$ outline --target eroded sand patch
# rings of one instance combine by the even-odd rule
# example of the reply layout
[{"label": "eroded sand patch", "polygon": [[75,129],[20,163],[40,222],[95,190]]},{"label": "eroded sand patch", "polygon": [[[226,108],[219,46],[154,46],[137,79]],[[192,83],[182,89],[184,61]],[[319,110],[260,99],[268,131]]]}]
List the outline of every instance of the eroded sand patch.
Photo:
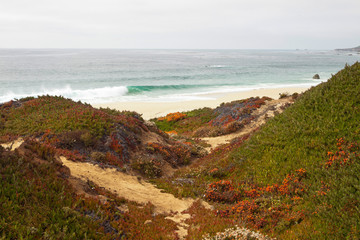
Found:
[{"label": "eroded sand patch", "polygon": [[[91,163],[77,162],[70,161],[61,156],[60,159],[63,163],[63,164],[69,168],[72,176],[79,178],[85,181],[89,180],[102,187],[114,193],[131,201],[134,201],[143,204],[150,202],[155,206],[155,212],[165,214],[173,213],[176,215],[166,218],[177,223],[179,228],[178,235],[183,239],[187,234],[187,225],[183,222],[191,216],[188,214],[182,214],[182,212],[188,209],[192,205],[195,200],[191,199],[179,199],[168,193],[164,193],[153,185],[143,180],[139,180],[136,176],[131,176],[115,169],[107,168],[102,168]],[[211,206],[203,202],[204,207],[210,208]]]},{"label": "eroded sand patch", "polygon": [[[123,197],[128,200],[137,202],[143,204],[150,202],[155,206],[155,213],[170,214],[172,215],[165,218],[171,220],[178,224],[178,228],[177,232],[180,239],[186,238],[188,225],[184,221],[190,218],[190,215],[182,212],[186,210],[194,203],[195,199],[180,199],[176,198],[171,194],[162,192],[162,191],[151,184],[134,176],[129,175],[112,168],[102,168],[96,165],[89,163],[68,161],[64,156],[59,156],[62,163],[69,168],[72,176],[81,179],[85,181],[89,180],[121,197]],[[25,141],[21,138],[9,143],[1,144],[1,146],[12,151],[19,147]],[[213,207],[206,202],[202,202],[203,206],[209,209]]]},{"label": "eroded sand patch", "polygon": [[9,143],[0,144],[0,145],[6,149],[10,149],[8,150],[13,151],[19,147],[20,147],[20,145],[25,141],[21,138],[19,138]]}]

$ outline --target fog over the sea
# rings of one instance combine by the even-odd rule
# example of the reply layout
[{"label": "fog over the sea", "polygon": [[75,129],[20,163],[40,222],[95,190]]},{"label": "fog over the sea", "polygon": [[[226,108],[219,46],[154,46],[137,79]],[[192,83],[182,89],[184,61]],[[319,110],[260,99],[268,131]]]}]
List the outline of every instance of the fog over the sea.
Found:
[{"label": "fog over the sea", "polygon": [[306,48],[311,49],[330,49],[360,46],[360,0],[212,0],[60,0],[0,0],[0,48],[161,48],[193,48],[282,49]]}]

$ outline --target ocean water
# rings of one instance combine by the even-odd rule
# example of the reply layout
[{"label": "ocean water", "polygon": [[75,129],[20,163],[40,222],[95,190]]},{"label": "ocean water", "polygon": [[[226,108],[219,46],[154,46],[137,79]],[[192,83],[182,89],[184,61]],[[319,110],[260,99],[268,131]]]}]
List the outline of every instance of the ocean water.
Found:
[{"label": "ocean water", "polygon": [[[59,95],[91,104],[98,103],[130,101],[156,101],[160,102],[193,100],[210,98],[207,93],[223,93],[263,88],[314,86],[326,80],[345,66],[360,60],[360,54],[330,51],[290,50],[130,50],[108,49],[104,50],[96,49],[0,49],[0,103],[28,96],[48,95]],[[311,77],[317,73],[321,76],[321,80],[315,80]]]}]

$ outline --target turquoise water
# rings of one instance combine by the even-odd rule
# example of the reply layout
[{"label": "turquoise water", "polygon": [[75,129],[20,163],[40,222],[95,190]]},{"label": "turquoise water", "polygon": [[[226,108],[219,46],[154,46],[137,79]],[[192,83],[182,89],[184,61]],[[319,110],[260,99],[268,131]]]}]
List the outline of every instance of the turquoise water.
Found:
[{"label": "turquoise water", "polygon": [[[207,93],[243,91],[259,88],[287,87],[296,86],[313,86],[326,80],[345,66],[360,60],[360,55],[356,53],[348,53],[332,51],[288,50],[118,50],[110,49],[104,50],[94,49],[0,49],[0,103],[16,98],[48,94],[53,95],[59,95],[89,103],[98,103],[122,101],[182,101],[208,98]],[[311,77],[316,73],[320,74],[321,80],[315,80]]]}]

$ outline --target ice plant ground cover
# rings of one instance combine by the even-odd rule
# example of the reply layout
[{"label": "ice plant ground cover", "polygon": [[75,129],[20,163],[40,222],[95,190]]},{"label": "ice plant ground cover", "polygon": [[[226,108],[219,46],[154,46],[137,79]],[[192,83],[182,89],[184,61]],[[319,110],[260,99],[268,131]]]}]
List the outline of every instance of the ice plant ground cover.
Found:
[{"label": "ice plant ground cover", "polygon": [[[203,196],[215,204],[216,209],[214,214],[277,238],[286,239],[327,239],[359,238],[360,208],[360,192],[358,187],[360,183],[357,174],[360,170],[359,153],[358,145],[360,141],[360,102],[358,97],[360,92],[360,63],[347,66],[328,81],[306,92],[291,106],[279,115],[270,120],[248,139],[240,139],[219,148],[204,158],[190,170],[180,171],[170,180],[160,179],[158,184],[168,191],[183,196]],[[207,228],[208,232],[215,234],[216,230]]]},{"label": "ice plant ground cover", "polygon": [[255,118],[251,114],[251,113],[266,103],[264,102],[272,99],[265,96],[261,98],[257,97],[253,97],[251,98],[245,99],[222,104],[215,109],[207,108],[198,109],[182,113],[177,112],[168,114],[167,116],[159,118],[153,120],[160,129],[167,132],[186,137],[211,137],[229,134],[242,128],[246,124]]},{"label": "ice plant ground cover", "polygon": [[[1,142],[7,142],[20,136],[25,139],[25,144],[13,153],[0,148],[0,174],[2,185],[0,197],[3,206],[0,210],[0,239],[25,238],[44,239],[54,237],[69,239],[100,238],[105,239],[176,239],[177,224],[160,214],[155,214],[153,204],[142,206],[119,198],[91,182],[83,183],[83,193],[72,184],[68,170],[57,161],[56,156],[60,154],[78,161],[92,161],[104,166],[114,166],[123,171],[125,166],[130,166],[139,173],[147,173],[148,178],[166,191],[180,197],[200,197],[215,206],[213,210],[207,209],[197,201],[183,213],[191,216],[184,222],[187,226],[187,239],[197,239],[208,238],[235,226],[252,230],[268,236],[280,239],[360,239],[360,194],[358,174],[360,170],[360,100],[360,64],[356,63],[352,66],[347,66],[328,81],[313,88],[301,95],[292,105],[254,132],[234,140],[191,163],[192,157],[196,155],[195,138],[188,141],[175,141],[152,125],[146,124],[136,113],[99,109],[59,97],[44,96],[36,99],[22,99],[1,105],[0,128]],[[190,132],[221,116],[218,122],[222,124],[197,133],[209,133],[212,128],[217,128],[213,133],[224,133],[226,128],[230,131],[228,118],[210,109],[200,109],[189,112],[170,115],[156,123],[165,131],[175,131],[180,135],[190,137]],[[224,105],[219,107],[242,105],[232,116],[240,119],[261,104],[262,99],[254,98]],[[191,165],[178,170],[171,176],[160,177],[163,163],[173,166]],[[225,113],[233,113],[223,108]]]},{"label": "ice plant ground cover", "polygon": [[[73,160],[80,161],[91,161],[102,165],[116,167],[121,169],[132,168],[144,174],[140,165],[145,164],[150,169],[149,174],[158,176],[162,175],[161,167],[166,164],[176,167],[187,163],[197,155],[196,150],[193,146],[172,140],[164,133],[152,126],[148,126],[138,113],[125,111],[121,112],[108,109],[96,109],[91,106],[60,97],[43,96],[36,98],[27,98],[8,102],[0,105],[1,116],[0,121],[0,141],[5,142],[21,136],[36,139],[41,144],[40,148],[46,151],[52,150]],[[155,163],[160,163],[160,168]],[[152,148],[148,146],[157,146]]]},{"label": "ice plant ground cover", "polygon": [[[143,239],[176,239],[175,231],[176,227],[174,222],[165,219],[165,216],[159,215],[152,217],[153,211],[153,206],[149,204],[140,208],[138,204],[121,199],[90,182],[86,184],[88,195],[80,194],[69,182],[69,171],[58,162],[51,153],[40,155],[30,143],[25,143],[18,151],[8,152],[0,146],[0,175],[2,184],[0,198],[2,205],[0,212],[0,239],[47,239],[51,238],[66,239],[135,239],[139,236]],[[153,224],[144,227],[142,223],[151,218]],[[126,204],[129,211],[123,211],[118,207]]]}]

